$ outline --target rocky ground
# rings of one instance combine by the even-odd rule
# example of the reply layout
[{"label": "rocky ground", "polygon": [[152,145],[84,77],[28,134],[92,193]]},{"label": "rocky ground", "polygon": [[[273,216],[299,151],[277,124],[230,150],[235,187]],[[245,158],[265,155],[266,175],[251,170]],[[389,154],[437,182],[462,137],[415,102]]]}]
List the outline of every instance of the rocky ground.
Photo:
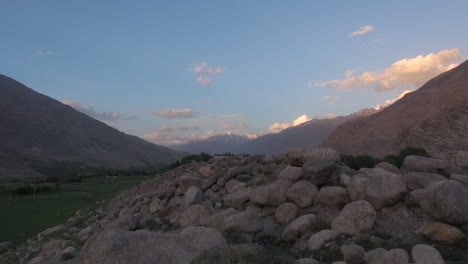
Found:
[{"label": "rocky ground", "polygon": [[236,156],[216,157],[208,162],[186,165],[160,175],[120,194],[111,200],[98,203],[92,208],[79,211],[63,225],[47,229],[17,248],[8,243],[0,243],[0,263],[81,263],[85,264],[108,263],[227,263],[292,263],[303,264],[322,263],[347,264],[366,263],[381,264],[426,263],[468,263],[468,245],[465,235],[468,231],[468,178],[467,173],[441,160],[414,156],[407,157],[401,169],[387,163],[380,163],[376,167],[355,171],[340,163],[338,153],[330,149],[292,149],[283,156]]}]

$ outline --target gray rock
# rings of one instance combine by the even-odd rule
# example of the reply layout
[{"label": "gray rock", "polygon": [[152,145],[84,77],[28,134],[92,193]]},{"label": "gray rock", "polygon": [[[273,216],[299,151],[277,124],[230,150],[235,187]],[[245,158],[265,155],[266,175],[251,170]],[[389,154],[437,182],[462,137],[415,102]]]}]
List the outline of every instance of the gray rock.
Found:
[{"label": "gray rock", "polygon": [[243,204],[248,201],[249,201],[251,195],[253,191],[252,188],[246,188],[244,189],[238,190],[237,192],[229,194],[226,194],[223,198],[224,204],[227,206],[237,206]]},{"label": "gray rock", "polygon": [[287,201],[286,193],[289,188],[292,184],[290,181],[279,180],[275,182],[268,185],[259,187],[253,190],[250,196],[250,201],[257,204],[265,206],[278,206],[283,203]]},{"label": "gray rock", "polygon": [[434,248],[430,246],[422,244],[419,244],[412,247],[412,256],[413,260],[417,263],[432,264],[443,264],[445,263],[442,257],[438,251]]},{"label": "gray rock", "polygon": [[389,251],[386,250],[381,248],[377,248],[377,249],[367,252],[364,257],[365,261],[370,264],[408,264],[409,262],[409,257],[406,251],[402,249],[393,249]]},{"label": "gray rock", "polygon": [[210,215],[210,213],[206,208],[199,204],[195,204],[187,208],[181,215],[179,220],[179,224],[181,227],[191,225],[197,225],[201,224],[204,219]]},{"label": "gray rock", "polygon": [[239,213],[236,209],[232,208],[228,208],[228,209],[222,211],[214,214],[205,218],[202,222],[202,225],[210,228],[214,228],[220,230],[222,229],[222,225],[225,219],[230,216]]},{"label": "gray rock", "polygon": [[200,188],[204,191],[208,190],[211,187],[216,183],[219,177],[219,175],[215,174],[213,175],[212,175],[208,178],[204,180]]},{"label": "gray rock", "polygon": [[319,192],[315,201],[316,206],[317,205],[326,206],[333,206],[342,207],[348,203],[350,202],[350,200],[348,196],[347,191],[345,188],[341,187],[329,186],[331,187],[325,187],[321,188]]},{"label": "gray rock", "polygon": [[186,208],[190,206],[195,204],[199,204],[203,203],[206,199],[205,195],[199,188],[195,186],[190,186],[192,187],[189,187],[185,194],[183,198],[182,204],[184,208]]},{"label": "gray rock", "polygon": [[190,186],[195,186],[199,188],[200,188],[203,183],[203,179],[202,179],[199,177],[194,176],[190,175],[186,175],[179,178],[178,179],[178,185],[182,192],[186,192]]},{"label": "gray rock", "polygon": [[227,182],[225,186],[227,192],[229,193],[233,193],[245,187],[247,185],[243,182],[241,182],[235,179],[232,179]]},{"label": "gray rock", "polygon": [[447,178],[441,175],[432,173],[418,172],[409,172],[411,173],[404,174],[403,177],[406,183],[408,188],[411,190],[419,189],[423,189],[426,186],[434,182],[447,180]]},{"label": "gray rock", "polygon": [[425,237],[437,242],[445,244],[453,244],[465,237],[464,233],[459,229],[453,226],[439,222],[433,221],[431,222],[427,222],[421,225],[415,232],[416,234],[425,236]]},{"label": "gray rock", "polygon": [[411,155],[413,156],[407,156],[402,164],[401,171],[405,173],[414,172],[424,172],[431,173],[442,174],[446,176],[450,176],[450,168],[449,164],[445,161],[437,159]]},{"label": "gray rock", "polygon": [[0,243],[0,255],[16,248],[14,244],[8,241],[7,241]]},{"label": "gray rock", "polygon": [[319,192],[317,186],[310,182],[309,181],[301,180],[292,185],[288,190],[286,194],[289,201],[291,201],[301,208],[305,208],[310,206],[313,204],[318,193]]},{"label": "gray rock", "polygon": [[349,184],[346,188],[349,196],[352,201],[363,200],[367,200],[366,185],[367,187],[368,178],[362,174],[358,174],[353,176]]},{"label": "gray rock", "polygon": [[326,229],[312,235],[308,241],[308,248],[311,250],[317,250],[321,248],[325,243],[336,238],[339,234],[339,233],[333,230],[328,230]]},{"label": "gray rock", "polygon": [[164,208],[164,203],[158,198],[154,198],[150,205],[148,210],[149,210],[150,213],[156,213],[160,211]]},{"label": "gray rock", "polygon": [[288,166],[279,173],[278,178],[280,179],[287,180],[293,182],[294,182],[300,179],[303,175],[303,171],[302,167],[300,167]]},{"label": "gray rock", "polygon": [[283,240],[290,241],[294,240],[304,233],[311,230],[317,218],[316,215],[312,214],[307,214],[300,217],[299,217],[288,224],[285,228],[282,234],[282,236]]},{"label": "gray rock", "polygon": [[376,218],[376,214],[375,210],[369,202],[360,200],[352,202],[346,205],[340,213],[335,219],[332,223],[332,229],[340,233],[355,235],[369,232],[374,225]]},{"label": "gray rock", "polygon": [[450,177],[451,180],[455,180],[461,183],[466,186],[468,186],[468,176],[466,175],[459,174],[455,173],[452,173]]},{"label": "gray rock", "polygon": [[380,209],[384,207],[393,205],[402,200],[406,194],[408,190],[405,182],[402,176],[395,174],[379,169],[371,169],[366,172],[368,176],[368,181],[366,187],[366,193],[368,201],[377,209]]},{"label": "gray rock", "polygon": [[303,259],[299,259],[294,262],[294,264],[320,264],[320,262],[312,258],[301,258]]},{"label": "gray rock", "polygon": [[319,160],[317,159],[326,160],[331,160],[340,161],[340,154],[336,151],[332,149],[328,148],[290,148],[286,154],[286,158],[289,164],[295,166],[302,166],[306,161]]},{"label": "gray rock", "polygon": [[222,224],[222,230],[227,231],[233,231],[249,233],[254,233],[259,232],[263,230],[263,221],[262,217],[255,213],[251,211],[247,211],[234,214],[226,217]]},{"label": "gray rock", "polygon": [[275,218],[278,223],[282,225],[288,224],[290,222],[294,219],[296,218],[296,216],[298,209],[296,205],[292,203],[284,203],[278,207],[275,211]]},{"label": "gray rock", "polygon": [[379,162],[375,167],[375,168],[379,168],[381,169],[392,173],[401,175],[401,172],[399,168],[394,165],[387,162]]},{"label": "gray rock", "polygon": [[106,230],[90,239],[84,246],[81,251],[80,258],[81,264],[116,264],[139,263],[155,264],[164,263],[191,263],[198,256],[205,252],[209,251],[227,249],[228,245],[221,233],[215,229],[203,227],[189,227],[178,233],[163,233],[140,230],[133,232],[128,232],[116,229]]},{"label": "gray rock", "polygon": [[311,160],[313,161],[308,161],[303,164],[303,178],[310,181],[318,186],[326,184],[334,181],[338,179],[340,175],[339,166],[335,161],[331,160]]},{"label": "gray rock", "polygon": [[362,246],[356,245],[342,245],[340,248],[340,250],[343,256],[344,261],[349,261],[356,260],[354,261],[364,260],[365,250]]}]

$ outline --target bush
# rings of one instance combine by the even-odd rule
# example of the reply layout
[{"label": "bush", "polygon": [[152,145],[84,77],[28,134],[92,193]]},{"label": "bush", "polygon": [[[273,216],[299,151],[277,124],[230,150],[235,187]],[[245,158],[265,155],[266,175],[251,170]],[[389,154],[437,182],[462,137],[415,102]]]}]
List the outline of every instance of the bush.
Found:
[{"label": "bush", "polygon": [[430,157],[429,153],[425,150],[421,148],[418,148],[409,146],[400,151],[399,155],[389,155],[385,156],[384,161],[385,161],[398,167],[400,169],[402,165],[404,160],[407,156],[413,155],[426,157]]},{"label": "bush", "polygon": [[183,165],[192,163],[193,162],[205,162],[210,160],[213,156],[210,155],[206,153],[202,152],[203,153],[197,154],[189,155],[185,157],[179,161],[179,160],[159,170],[161,171],[158,172],[163,173],[169,171]]},{"label": "bush", "polygon": [[344,164],[353,169],[358,170],[362,168],[371,168],[373,167],[381,161],[368,155],[359,155],[355,156],[349,155],[341,155],[341,160]]}]

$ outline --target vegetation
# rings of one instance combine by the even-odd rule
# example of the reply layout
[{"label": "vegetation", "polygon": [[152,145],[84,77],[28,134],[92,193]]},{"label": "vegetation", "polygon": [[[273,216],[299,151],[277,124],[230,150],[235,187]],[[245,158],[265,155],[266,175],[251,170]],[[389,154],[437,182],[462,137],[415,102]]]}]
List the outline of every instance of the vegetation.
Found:
[{"label": "vegetation", "polygon": [[203,153],[197,154],[189,155],[180,160],[177,161],[159,170],[160,174],[171,170],[186,164],[189,164],[193,162],[205,162],[210,160],[210,159],[214,157],[206,153],[202,152]]},{"label": "vegetation", "polygon": [[399,155],[387,155],[382,159],[378,159],[365,154],[363,155],[355,155],[357,156],[349,155],[341,155],[341,160],[344,164],[353,169],[358,170],[361,168],[372,168],[379,163],[384,161],[394,165],[401,169],[404,160],[407,156],[414,155],[427,157],[431,157],[426,150],[410,146],[400,151]]}]

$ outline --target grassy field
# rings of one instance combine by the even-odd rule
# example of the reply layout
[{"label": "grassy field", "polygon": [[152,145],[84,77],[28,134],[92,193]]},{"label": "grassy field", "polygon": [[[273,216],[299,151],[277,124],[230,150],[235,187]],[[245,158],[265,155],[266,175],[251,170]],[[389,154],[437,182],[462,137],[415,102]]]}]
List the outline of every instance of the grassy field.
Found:
[{"label": "grassy field", "polygon": [[63,223],[79,209],[84,208],[92,204],[96,201],[113,197],[124,189],[134,186],[144,180],[149,178],[146,176],[134,176],[114,179],[101,177],[99,178],[88,178],[79,183],[69,183],[61,184],[58,191],[36,195],[35,201],[32,195],[14,195],[9,208],[8,197],[0,197],[0,242],[5,241],[10,241],[16,244],[22,243],[28,238],[45,229]]}]

